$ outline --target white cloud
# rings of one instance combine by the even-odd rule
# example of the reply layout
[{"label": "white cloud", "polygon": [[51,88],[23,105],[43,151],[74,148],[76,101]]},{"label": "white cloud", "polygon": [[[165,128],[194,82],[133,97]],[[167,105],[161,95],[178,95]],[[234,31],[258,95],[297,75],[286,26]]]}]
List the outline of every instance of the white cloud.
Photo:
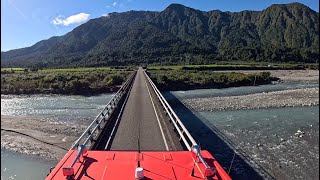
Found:
[{"label": "white cloud", "polygon": [[102,14],[102,16],[107,17],[110,15],[107,13],[106,14]]},{"label": "white cloud", "polygon": [[90,14],[83,13],[79,13],[79,14],[72,15],[66,18],[64,18],[64,17],[60,15],[53,20],[52,23],[56,25],[62,25],[67,26],[71,24],[80,23],[87,21],[89,18]]},{"label": "white cloud", "polygon": [[117,2],[115,2],[114,1],[113,6],[116,6],[117,4]]}]

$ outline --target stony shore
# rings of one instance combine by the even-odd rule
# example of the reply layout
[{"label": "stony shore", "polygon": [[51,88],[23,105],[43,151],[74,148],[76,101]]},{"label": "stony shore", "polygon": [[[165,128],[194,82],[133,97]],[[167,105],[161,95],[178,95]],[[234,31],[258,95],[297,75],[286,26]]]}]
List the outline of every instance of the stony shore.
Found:
[{"label": "stony shore", "polygon": [[50,121],[44,118],[36,117],[14,116],[5,116],[1,115],[1,148],[3,148],[26,154],[30,154],[41,157],[49,159],[54,159],[58,160],[66,154],[68,150],[74,142],[83,132],[85,127],[74,124],[72,125],[60,122]]},{"label": "stony shore", "polygon": [[238,96],[218,97],[186,99],[182,101],[197,111],[218,111],[229,110],[250,109],[254,109],[276,107],[285,107],[306,106],[310,106],[319,105],[319,88],[308,88],[304,89],[300,89],[277,91],[265,93],[260,93],[245,95]]}]

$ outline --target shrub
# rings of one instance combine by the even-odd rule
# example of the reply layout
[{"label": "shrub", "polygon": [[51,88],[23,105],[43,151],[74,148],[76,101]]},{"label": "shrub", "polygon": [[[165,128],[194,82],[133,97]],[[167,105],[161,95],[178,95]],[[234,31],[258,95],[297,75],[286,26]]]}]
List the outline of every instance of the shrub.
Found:
[{"label": "shrub", "polygon": [[270,83],[273,79],[270,72],[265,72],[254,74],[246,74],[235,72],[221,72],[203,71],[177,70],[171,71],[154,70],[150,71],[147,71],[153,81],[155,82],[160,89],[167,90],[180,90],[185,89],[208,88],[216,88],[238,86]]},{"label": "shrub", "polygon": [[110,76],[106,76],[103,81],[104,84],[108,86],[121,85],[123,81],[123,78],[121,76],[117,75],[108,75]]}]

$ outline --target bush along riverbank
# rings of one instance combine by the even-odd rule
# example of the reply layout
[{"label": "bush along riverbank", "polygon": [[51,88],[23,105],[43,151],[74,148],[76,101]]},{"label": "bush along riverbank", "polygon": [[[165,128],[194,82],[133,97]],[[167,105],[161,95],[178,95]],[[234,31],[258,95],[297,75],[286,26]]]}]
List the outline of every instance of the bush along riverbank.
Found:
[{"label": "bush along riverbank", "polygon": [[152,80],[156,83],[157,87],[162,90],[187,90],[194,89],[217,88],[221,88],[243,86],[248,86],[265,84],[269,84],[273,81],[279,80],[278,78],[272,77],[270,72],[263,72],[247,74],[242,73],[238,72],[222,72],[204,71],[176,70],[172,70],[168,71],[164,70],[149,70],[147,72]]},{"label": "bush along riverbank", "polygon": [[88,72],[40,72],[18,73],[1,75],[1,94],[77,94],[81,95],[94,94],[98,94],[117,91],[119,87],[127,78],[130,75],[131,71],[92,71]]},{"label": "bush along riverbank", "polygon": [[176,65],[170,66],[148,66],[147,69],[150,70],[186,70],[207,71],[229,71],[236,70],[234,71],[241,70],[266,70],[264,71],[273,70],[307,70],[305,69],[312,70],[318,70],[319,68],[319,64],[272,64],[274,65],[259,63],[261,64],[219,64],[199,65],[190,65],[180,66]]}]

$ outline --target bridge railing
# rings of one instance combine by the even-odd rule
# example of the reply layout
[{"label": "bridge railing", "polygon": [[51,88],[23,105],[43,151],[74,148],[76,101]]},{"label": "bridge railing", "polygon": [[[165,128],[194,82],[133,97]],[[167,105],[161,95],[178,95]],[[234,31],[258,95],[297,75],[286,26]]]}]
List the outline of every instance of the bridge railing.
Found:
[{"label": "bridge railing", "polygon": [[191,151],[193,146],[197,145],[195,141],[189,132],[183,124],[179,118],[173,110],[169,104],[160,92],[156,86],[145,71],[144,72],[144,73],[146,77],[153,89],[160,102],[161,105],[165,111],[165,112],[168,116],[170,120],[174,125],[174,127],[177,132],[180,141],[182,140],[184,144],[189,151]]},{"label": "bridge railing", "polygon": [[135,78],[136,71],[134,71],[125,82],[117,92],[114,96],[103,109],[95,118],[83,133],[75,142],[71,147],[70,149],[76,149],[79,145],[83,145],[90,146],[100,131],[108,122],[113,112],[117,106],[123,95],[127,92],[130,87],[131,81],[132,83],[134,76]]}]

